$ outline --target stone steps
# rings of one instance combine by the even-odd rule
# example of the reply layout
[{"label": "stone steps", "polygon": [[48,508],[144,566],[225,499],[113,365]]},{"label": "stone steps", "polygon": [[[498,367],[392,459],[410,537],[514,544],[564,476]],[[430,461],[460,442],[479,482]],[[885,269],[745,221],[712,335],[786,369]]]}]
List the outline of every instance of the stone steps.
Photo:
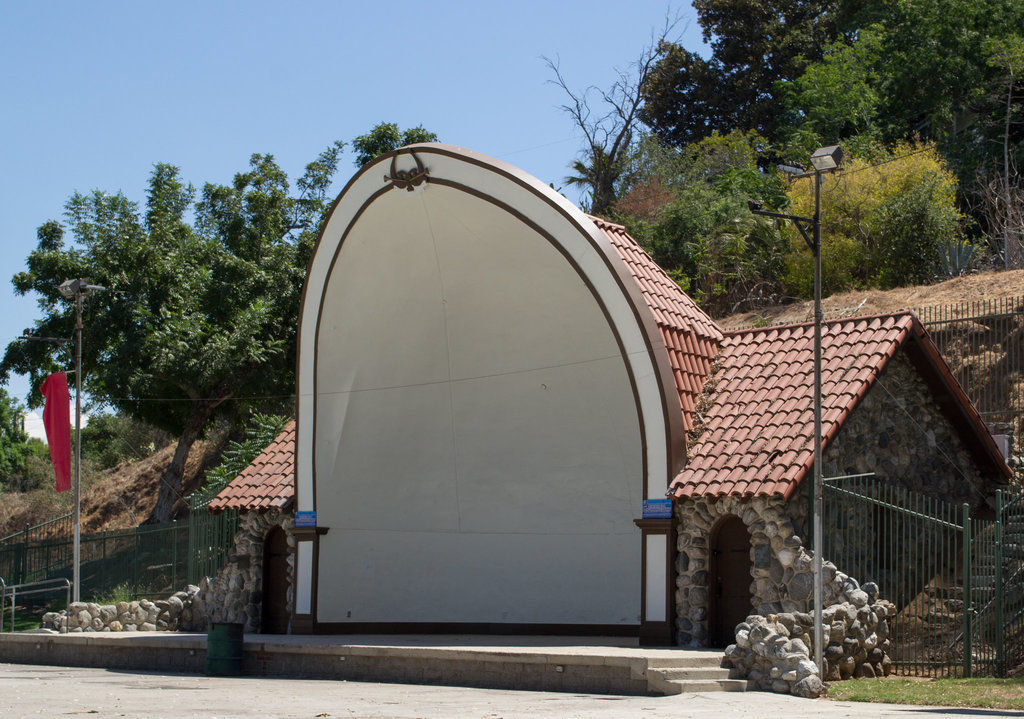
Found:
[{"label": "stone steps", "polygon": [[720,666],[721,655],[711,655],[707,657],[688,657],[685,665],[663,666],[648,666],[647,671],[648,684],[655,693],[666,695],[675,695],[687,693],[724,692],[746,691],[755,687],[745,679],[734,678],[730,676],[730,670]]}]

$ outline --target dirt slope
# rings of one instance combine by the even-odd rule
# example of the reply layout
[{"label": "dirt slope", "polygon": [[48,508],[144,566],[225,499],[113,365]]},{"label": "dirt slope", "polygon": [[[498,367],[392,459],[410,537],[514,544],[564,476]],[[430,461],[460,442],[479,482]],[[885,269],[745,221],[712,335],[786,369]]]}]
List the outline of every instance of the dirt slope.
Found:
[{"label": "dirt slope", "polygon": [[[135,527],[147,518],[155,505],[161,475],[171,461],[175,447],[171,445],[146,458],[130,463],[123,463],[103,472],[98,477],[83,479],[82,512],[82,532],[88,532]],[[71,491],[57,495],[50,487],[27,493],[8,492],[0,494],[0,538],[19,531],[27,525],[34,525],[71,511],[72,502]],[[208,469],[218,464],[225,439],[219,436],[211,439],[196,441],[186,464],[184,487],[186,495],[199,486]],[[175,504],[175,517],[184,517],[187,513],[187,505],[183,499]]]},{"label": "dirt slope", "polygon": [[[942,283],[885,290],[870,290],[841,293],[824,299],[822,304],[825,318],[832,319],[847,316],[880,314],[894,311],[1003,298],[1024,297],[1024,270],[986,272],[953,279]],[[813,321],[813,300],[781,306],[765,308],[758,311],[738,314],[716,320],[725,329],[735,329],[757,325],[801,323]]]}]

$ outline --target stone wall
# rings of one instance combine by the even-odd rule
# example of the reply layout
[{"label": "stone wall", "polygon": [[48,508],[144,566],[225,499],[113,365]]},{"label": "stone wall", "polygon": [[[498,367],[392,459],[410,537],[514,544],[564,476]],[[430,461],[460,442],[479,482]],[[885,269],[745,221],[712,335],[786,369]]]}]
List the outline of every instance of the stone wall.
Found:
[{"label": "stone wall", "polygon": [[266,537],[272,528],[279,526],[285,531],[290,552],[288,558],[288,610],[292,611],[294,604],[294,555],[295,542],[292,530],[294,523],[292,515],[275,508],[262,512],[254,511],[241,515],[234,545],[228,556],[228,562],[217,576],[202,578],[192,604],[191,618],[182,622],[182,629],[189,631],[205,631],[210,623],[244,623],[246,632],[258,632],[260,628],[260,616],[262,604],[263,550]]},{"label": "stone wall", "polygon": [[893,359],[835,438],[826,449],[823,465],[824,477],[874,472],[880,480],[897,481],[908,489],[954,504],[969,503],[973,509],[979,508],[994,496],[993,478],[982,477],[973,458],[956,431],[935,401],[924,380],[901,351]]},{"label": "stone wall", "polygon": [[[678,530],[676,572],[677,643],[682,646],[707,647],[709,600],[709,545],[712,529],[721,519],[732,516],[742,519],[751,537],[751,578],[752,612],[763,615],[807,611],[813,599],[813,557],[805,550],[792,515],[801,516],[801,501],[795,500],[786,505],[780,497],[755,497],[747,499],[727,496],[677,501],[676,514],[679,521]],[[826,586],[830,587],[836,569],[831,567],[832,576],[826,571]],[[828,604],[836,601],[839,596],[834,592],[825,597]]]},{"label": "stone wall", "polygon": [[101,605],[90,602],[74,602],[66,610],[45,613],[42,619],[42,627],[64,633],[101,632],[178,631],[182,620],[190,617],[192,600],[199,589],[191,584],[186,590],[177,592],[165,600],[152,601],[145,599],[128,602],[123,601],[113,605]]}]

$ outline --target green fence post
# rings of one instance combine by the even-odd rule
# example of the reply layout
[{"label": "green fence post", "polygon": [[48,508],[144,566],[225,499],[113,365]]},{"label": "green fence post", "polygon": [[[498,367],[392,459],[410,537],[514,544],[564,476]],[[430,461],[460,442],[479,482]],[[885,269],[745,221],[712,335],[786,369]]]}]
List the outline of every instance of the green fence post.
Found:
[{"label": "green fence post", "polygon": [[963,669],[965,678],[970,678],[972,674],[972,618],[973,608],[971,600],[972,573],[971,560],[971,551],[972,547],[969,504],[963,503],[963,521],[962,526],[963,540]]},{"label": "green fence post", "polygon": [[1003,621],[1004,596],[1003,585],[1003,526],[1002,522],[1003,508],[1002,490],[996,490],[995,503],[996,501],[995,546],[994,550],[995,556],[995,626],[994,630],[996,643],[996,670],[997,676],[1005,676],[1004,656],[1005,644]]},{"label": "green fence post", "polygon": [[177,585],[176,575],[177,565],[178,524],[176,518],[172,523],[171,539],[172,543],[172,560],[171,583],[171,591],[172,595],[176,591]]}]

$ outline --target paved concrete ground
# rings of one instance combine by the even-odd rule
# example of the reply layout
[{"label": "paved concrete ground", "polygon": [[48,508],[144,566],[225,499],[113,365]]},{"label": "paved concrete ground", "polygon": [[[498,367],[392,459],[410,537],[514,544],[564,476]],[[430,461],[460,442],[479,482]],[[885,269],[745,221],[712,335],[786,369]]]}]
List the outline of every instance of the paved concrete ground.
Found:
[{"label": "paved concrete ground", "polygon": [[1006,712],[883,705],[868,705],[804,699],[755,692],[695,694],[666,697],[631,697],[310,680],[242,678],[212,678],[194,675],[162,674],[0,663],[0,715],[4,718],[78,716],[160,719],[259,717],[299,718],[350,717],[381,719],[547,719],[589,718],[602,719],[727,719],[733,717],[782,717],[786,719],[830,719],[842,717],[920,718],[957,716],[1024,716],[1024,712]]}]

